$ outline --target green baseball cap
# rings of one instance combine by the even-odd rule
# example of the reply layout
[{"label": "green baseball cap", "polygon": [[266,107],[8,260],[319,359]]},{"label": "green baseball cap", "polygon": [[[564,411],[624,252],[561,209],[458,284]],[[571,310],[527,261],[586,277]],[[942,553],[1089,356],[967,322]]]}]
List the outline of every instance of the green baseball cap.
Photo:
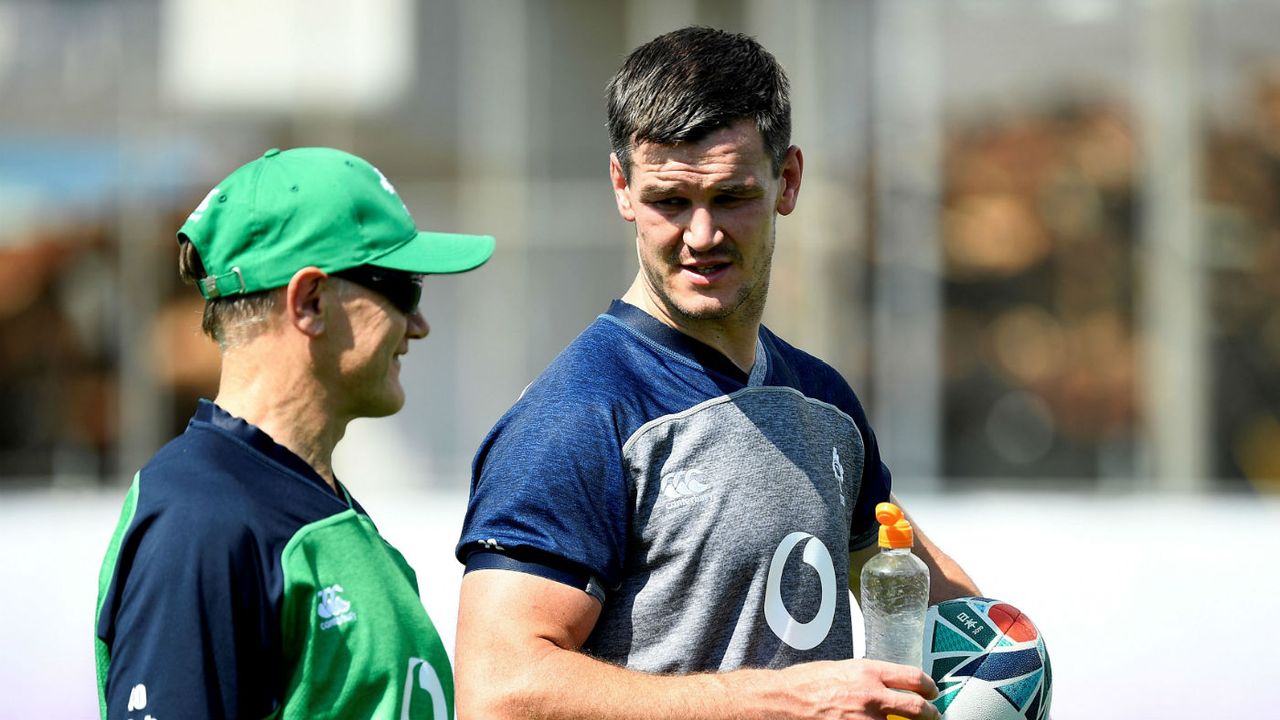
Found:
[{"label": "green baseball cap", "polygon": [[193,242],[208,275],[197,285],[206,299],[256,292],[286,285],[300,268],[314,266],[330,274],[366,264],[420,274],[458,273],[473,269],[488,260],[494,248],[494,237],[420,231],[391,183],[370,163],[352,154],[330,148],[311,147],[286,150],[270,149],[261,157],[238,168],[209,192],[178,231],[178,239]]}]

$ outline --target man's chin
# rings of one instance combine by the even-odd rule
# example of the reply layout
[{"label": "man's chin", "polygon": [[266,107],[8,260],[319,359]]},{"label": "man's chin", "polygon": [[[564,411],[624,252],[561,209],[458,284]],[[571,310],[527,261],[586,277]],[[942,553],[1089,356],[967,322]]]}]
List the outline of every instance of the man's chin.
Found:
[{"label": "man's chin", "polygon": [[733,310],[718,306],[712,307],[693,308],[686,310],[681,308],[678,312],[679,316],[687,320],[703,322],[724,320],[733,314]]},{"label": "man's chin", "polygon": [[713,296],[696,295],[691,297],[686,296],[668,303],[677,316],[693,321],[712,321],[725,319],[733,315],[741,304],[737,302],[731,303]]},{"label": "man's chin", "polygon": [[397,387],[387,391],[382,397],[370,398],[363,408],[360,417],[373,418],[379,418],[393,415],[400,411],[405,404],[405,395],[401,388]]}]

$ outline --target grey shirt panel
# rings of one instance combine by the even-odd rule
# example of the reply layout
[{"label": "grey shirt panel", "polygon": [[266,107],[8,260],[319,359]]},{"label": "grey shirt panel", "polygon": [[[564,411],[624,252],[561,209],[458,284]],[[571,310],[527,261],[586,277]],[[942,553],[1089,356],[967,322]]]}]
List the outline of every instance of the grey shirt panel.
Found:
[{"label": "grey shirt panel", "polygon": [[626,441],[622,453],[634,506],[626,556],[627,573],[620,587],[612,591],[585,649],[593,655],[641,671],[664,672],[785,666],[811,660],[849,658],[853,652],[847,579],[850,538],[851,510],[859,491],[865,457],[862,436],[852,418],[834,406],[805,396],[793,388],[755,385],[644,424]]}]

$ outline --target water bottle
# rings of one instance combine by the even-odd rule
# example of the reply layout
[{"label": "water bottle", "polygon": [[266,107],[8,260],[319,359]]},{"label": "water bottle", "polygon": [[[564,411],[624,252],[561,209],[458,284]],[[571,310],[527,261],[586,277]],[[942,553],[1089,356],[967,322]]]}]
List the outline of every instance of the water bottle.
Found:
[{"label": "water bottle", "polygon": [[929,571],[924,562],[912,554],[913,530],[900,508],[884,501],[876,506],[876,517],[881,526],[879,532],[880,552],[865,563],[861,573],[861,608],[864,618],[867,659],[880,660],[921,668],[924,629],[929,593]]}]

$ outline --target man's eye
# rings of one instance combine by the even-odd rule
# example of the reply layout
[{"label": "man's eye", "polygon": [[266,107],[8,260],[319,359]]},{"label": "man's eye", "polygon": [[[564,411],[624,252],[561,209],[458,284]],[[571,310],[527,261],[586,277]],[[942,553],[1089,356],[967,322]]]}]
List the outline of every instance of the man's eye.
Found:
[{"label": "man's eye", "polygon": [[664,208],[677,208],[685,206],[687,202],[686,198],[676,197],[668,197],[652,201],[652,204]]}]

